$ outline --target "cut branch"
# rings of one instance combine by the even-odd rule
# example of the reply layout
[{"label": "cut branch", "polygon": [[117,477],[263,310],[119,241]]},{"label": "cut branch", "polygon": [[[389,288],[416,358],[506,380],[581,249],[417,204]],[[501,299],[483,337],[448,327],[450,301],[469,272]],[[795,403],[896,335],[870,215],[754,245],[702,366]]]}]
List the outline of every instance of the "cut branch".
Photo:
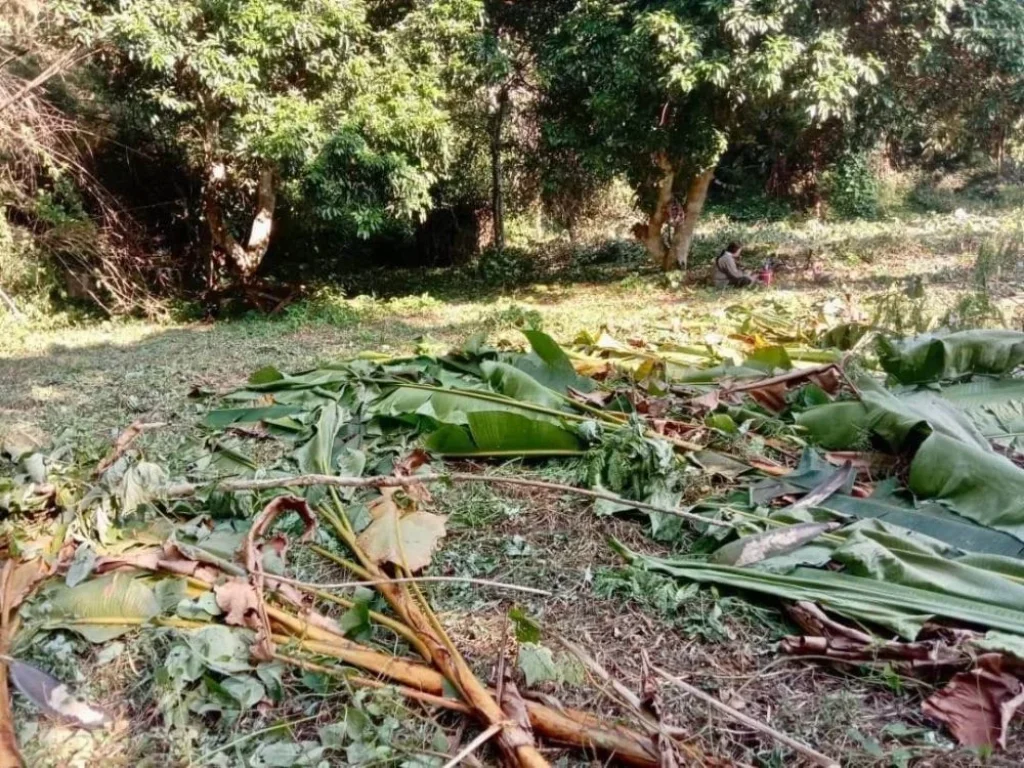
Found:
[{"label": "cut branch", "polygon": [[[501,477],[492,475],[468,473],[431,473],[412,476],[347,477],[313,474],[252,480],[227,480],[209,485],[190,483],[179,483],[166,486],[162,496],[168,499],[190,497],[203,488],[225,493],[248,491],[260,491],[281,488],[299,488],[320,486],[354,488],[382,488],[403,487],[441,482],[480,482],[523,486],[574,494],[621,504],[638,509],[663,513],[684,519],[697,524],[721,527],[732,527],[733,523],[713,519],[671,508],[622,498],[613,494],[590,490],[564,484],[513,477]],[[781,467],[783,473],[788,472],[789,468]]]}]

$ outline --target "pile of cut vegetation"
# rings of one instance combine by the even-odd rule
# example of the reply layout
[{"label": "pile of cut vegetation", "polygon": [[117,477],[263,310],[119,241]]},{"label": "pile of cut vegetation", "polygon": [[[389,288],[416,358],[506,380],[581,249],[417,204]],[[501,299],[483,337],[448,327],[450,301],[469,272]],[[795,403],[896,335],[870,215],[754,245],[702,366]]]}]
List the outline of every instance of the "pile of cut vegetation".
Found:
[{"label": "pile of cut vegetation", "polygon": [[[672,345],[586,334],[564,347],[540,331],[525,331],[527,349],[494,349],[480,336],[445,354],[392,358],[372,352],[299,374],[263,367],[237,392],[193,392],[211,405],[201,420],[202,451],[173,467],[147,460],[132,443],[151,423],[128,426],[99,465],[85,465],[67,444],[47,451],[13,438],[3,449],[14,470],[0,485],[6,558],[0,577],[0,766],[20,763],[7,681],[43,712],[82,728],[109,728],[108,702],[79,702],[62,682],[26,659],[52,633],[69,632],[107,647],[144,632],[171,637],[160,671],[154,715],[180,727],[207,718],[270,723],[204,753],[199,764],[267,766],[346,764],[454,765],[490,748],[514,765],[547,766],[553,744],[628,765],[718,764],[660,703],[662,690],[680,689],[813,763],[832,765],[837,760],[685,682],[686,666],[666,669],[641,656],[642,690],[617,680],[577,638],[546,637],[543,626],[516,607],[502,618],[506,633],[491,672],[467,661],[458,636],[433,610],[431,590],[438,582],[465,582],[474,590],[514,595],[551,591],[504,582],[438,574],[434,564],[448,530],[430,489],[470,483],[540,489],[579,499],[578,513],[644,518],[649,538],[608,543],[632,567],[780,601],[802,633],[784,638],[778,650],[818,664],[875,665],[936,684],[922,711],[964,745],[999,750],[1024,696],[1024,468],[1024,333],[974,330],[897,340],[861,328],[850,352],[815,345],[836,329],[775,331],[748,318],[729,333],[708,335],[699,345]],[[323,688],[324,699],[386,689],[440,736],[398,755],[390,748],[381,709],[281,721],[290,673],[342,684]],[[589,709],[571,709],[554,700],[542,683],[570,677],[594,688]],[[666,555],[664,545],[685,528],[698,537],[686,551]],[[537,478],[535,468],[561,465],[563,482]],[[479,728],[474,738],[461,739],[465,720]]]}]

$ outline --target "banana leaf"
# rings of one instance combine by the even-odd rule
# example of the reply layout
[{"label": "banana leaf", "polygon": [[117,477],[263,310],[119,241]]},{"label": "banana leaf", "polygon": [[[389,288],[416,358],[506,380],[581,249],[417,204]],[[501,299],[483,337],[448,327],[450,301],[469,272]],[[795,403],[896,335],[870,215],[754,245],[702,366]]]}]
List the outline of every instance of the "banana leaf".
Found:
[{"label": "banana leaf", "polygon": [[523,330],[531,346],[532,352],[515,360],[515,367],[522,371],[544,386],[561,394],[565,395],[570,387],[582,392],[592,392],[596,387],[596,381],[578,374],[566,352],[548,335],[536,330]]},{"label": "banana leaf", "polygon": [[557,425],[561,424],[559,417],[546,412],[548,408],[527,402],[518,402],[496,393],[447,390],[439,387],[400,385],[372,406],[372,411],[378,415],[400,417],[415,414],[429,417],[443,424],[468,425],[470,413],[502,411]]},{"label": "banana leaf", "polygon": [[257,407],[217,409],[209,412],[205,417],[204,422],[206,426],[215,429],[224,429],[233,425],[257,423],[266,419],[278,419],[302,413],[304,409],[297,405],[284,405],[277,404]]},{"label": "banana leaf", "polygon": [[524,401],[555,410],[561,409],[564,405],[564,399],[524,371],[505,363],[488,361],[481,364],[481,369],[490,385],[501,394],[515,401]]},{"label": "banana leaf", "polygon": [[50,629],[61,628],[71,630],[93,643],[107,642],[128,632],[149,621],[160,613],[161,607],[156,593],[142,579],[124,574],[115,574],[87,581],[72,587],[60,585],[45,593],[45,626]]},{"label": "banana leaf", "polygon": [[1024,378],[1004,379],[979,378],[971,381],[942,387],[940,396],[961,411],[986,438],[996,444],[1019,452],[1024,451]]},{"label": "banana leaf", "polygon": [[944,434],[984,451],[992,450],[986,439],[963,413],[946,401],[930,392],[924,391],[897,397],[869,379],[858,382],[862,389],[861,401],[833,403],[808,409],[795,415],[795,423],[806,428],[812,441],[828,450],[856,449],[868,442],[880,443],[893,452],[913,451],[933,432]]},{"label": "banana leaf", "polygon": [[1000,602],[1000,592],[992,596],[993,602],[983,602],[959,596],[965,591],[970,591],[974,585],[962,582],[960,570],[952,566],[946,571],[940,570],[941,580],[928,589],[826,570],[798,567],[787,574],[712,564],[699,560],[664,559],[631,552],[617,541],[612,544],[629,562],[689,581],[732,587],[791,600],[804,600],[818,603],[828,610],[847,618],[882,626],[909,640],[915,640],[926,622],[941,618],[1024,635],[1024,611],[1017,606],[1017,592],[1007,593],[1007,602]]},{"label": "banana leaf", "polygon": [[911,463],[908,486],[918,496],[937,500],[949,505],[957,513],[988,527],[1008,533],[1024,542],[1024,470],[1000,455],[983,450],[935,432],[924,442]]},{"label": "banana leaf", "polygon": [[440,455],[456,457],[489,456],[543,456],[580,454],[584,452],[583,444],[574,433],[558,425],[510,412],[499,411],[481,412],[474,411],[467,414],[468,428],[449,424],[426,436],[424,444],[427,449]]},{"label": "banana leaf", "polygon": [[349,417],[348,412],[333,402],[321,408],[314,435],[293,453],[301,473],[332,474],[335,465],[334,458],[335,440],[342,425]]},{"label": "banana leaf", "polygon": [[927,334],[905,341],[895,341],[880,336],[878,343],[879,361],[885,371],[902,384],[915,384],[956,378],[969,374],[1006,374],[1024,363],[1024,333],[1007,330],[969,330],[946,334]]}]

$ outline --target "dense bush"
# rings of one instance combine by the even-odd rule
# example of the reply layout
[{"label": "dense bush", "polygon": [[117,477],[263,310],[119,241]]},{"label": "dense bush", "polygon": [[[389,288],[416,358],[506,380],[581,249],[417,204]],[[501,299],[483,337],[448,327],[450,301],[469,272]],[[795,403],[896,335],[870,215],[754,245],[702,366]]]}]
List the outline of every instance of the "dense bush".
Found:
[{"label": "dense bush", "polygon": [[839,218],[849,219],[860,218],[873,219],[879,212],[879,183],[867,157],[861,153],[852,153],[843,156],[835,165],[824,174],[823,184],[830,213]]}]

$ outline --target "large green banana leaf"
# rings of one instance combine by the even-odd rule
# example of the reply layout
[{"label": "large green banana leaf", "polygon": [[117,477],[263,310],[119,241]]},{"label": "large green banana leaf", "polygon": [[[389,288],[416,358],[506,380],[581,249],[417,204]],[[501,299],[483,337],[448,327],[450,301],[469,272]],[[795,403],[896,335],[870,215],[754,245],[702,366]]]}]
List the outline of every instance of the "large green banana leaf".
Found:
[{"label": "large green banana leaf", "polygon": [[502,411],[479,412],[474,410],[467,415],[468,428],[448,424],[426,436],[424,443],[427,449],[437,454],[449,456],[542,456],[579,454],[583,452],[583,445],[574,433],[558,425],[510,412]]},{"label": "large green banana leaf", "polygon": [[878,346],[879,360],[884,370],[900,383],[913,384],[958,378],[968,374],[1005,374],[1024,364],[1024,333],[1007,330],[969,330],[946,334],[927,334],[904,341],[893,341],[881,336]]},{"label": "large green banana leaf", "polygon": [[532,353],[516,359],[515,366],[544,386],[561,394],[565,395],[570,387],[582,392],[590,392],[596,388],[596,382],[577,373],[565,351],[548,335],[536,330],[523,330],[532,348]]},{"label": "large green banana leaf", "polygon": [[898,398],[867,378],[859,382],[862,389],[861,400],[832,403],[809,409],[795,415],[795,422],[807,429],[812,441],[829,450],[861,448],[870,443],[881,443],[892,452],[913,451],[933,432],[941,433],[984,451],[991,451],[991,446],[967,416],[948,402],[928,391],[916,392]]},{"label": "large green banana leaf", "polygon": [[940,395],[961,411],[987,439],[997,444],[1024,453],[1024,378],[999,379],[977,378],[971,381],[942,387]]},{"label": "large green banana leaf", "polygon": [[615,546],[629,560],[644,567],[690,581],[720,585],[771,595],[788,600],[804,600],[819,603],[828,610],[851,619],[883,626],[910,640],[916,639],[924,624],[937,618],[948,619],[1024,635],[1024,609],[1018,603],[1020,596],[1016,585],[1006,579],[995,583],[998,589],[989,602],[961,596],[982,592],[980,584],[964,576],[964,568],[954,561],[944,560],[932,565],[932,575],[935,580],[929,589],[838,572],[801,567],[782,573],[710,564],[700,560],[666,559],[632,553],[616,541]]},{"label": "large green banana leaf", "polygon": [[560,417],[546,412],[546,406],[535,406],[529,402],[519,402],[496,393],[457,391],[425,386],[402,385],[373,405],[372,411],[378,415],[397,416],[416,414],[430,417],[444,424],[468,425],[470,413],[501,411],[512,413],[557,425],[561,424]]},{"label": "large green banana leaf", "polygon": [[988,527],[1007,532],[1024,542],[1024,470],[1000,455],[985,451],[935,432],[922,445],[911,463],[908,487],[920,497],[942,501],[958,513]]}]

